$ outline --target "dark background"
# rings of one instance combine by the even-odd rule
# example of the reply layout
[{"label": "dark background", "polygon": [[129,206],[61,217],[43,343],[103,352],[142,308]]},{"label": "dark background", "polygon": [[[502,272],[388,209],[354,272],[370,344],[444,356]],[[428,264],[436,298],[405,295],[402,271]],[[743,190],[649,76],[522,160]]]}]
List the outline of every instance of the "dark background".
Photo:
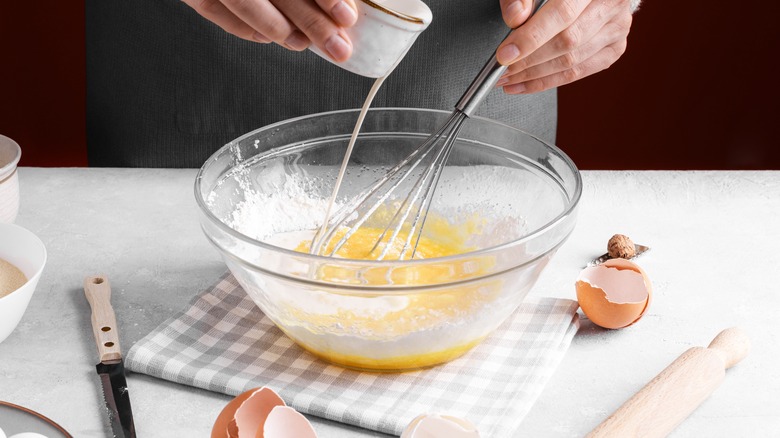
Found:
[{"label": "dark background", "polygon": [[[583,169],[780,169],[780,142],[775,135],[780,103],[780,71],[776,57],[780,56],[780,3],[759,1],[748,8],[720,2],[646,0],[635,16],[626,54],[610,69],[559,89],[560,118],[557,143]],[[23,148],[22,166],[86,166],[84,16],[84,2],[40,1],[4,1],[0,6],[0,133],[16,140]]]}]

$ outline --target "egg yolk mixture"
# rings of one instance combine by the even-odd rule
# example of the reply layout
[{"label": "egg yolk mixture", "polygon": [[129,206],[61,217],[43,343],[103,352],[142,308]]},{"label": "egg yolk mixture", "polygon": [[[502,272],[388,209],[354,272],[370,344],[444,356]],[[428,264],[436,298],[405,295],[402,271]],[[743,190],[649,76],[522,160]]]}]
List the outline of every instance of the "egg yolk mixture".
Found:
[{"label": "egg yolk mixture", "polygon": [[[405,303],[402,308],[383,309],[379,312],[360,312],[347,308],[340,308],[331,314],[315,314],[296,309],[288,309],[294,318],[317,327],[339,327],[341,331],[360,333],[368,338],[397,339],[426,330],[441,329],[449,325],[455,325],[475,314],[500,293],[500,280],[486,280],[476,284],[458,285],[438,291],[427,291],[417,294],[405,294],[401,296]],[[317,275],[320,279],[350,284],[381,285],[429,285],[471,278],[487,272],[492,265],[491,258],[484,256],[432,264],[363,268],[357,272],[339,264],[322,266]],[[453,339],[448,348],[431,347],[425,353],[405,354],[380,358],[344,353],[330,349],[318,348],[299,342],[307,350],[329,361],[356,368],[379,370],[405,370],[425,367],[449,361],[461,355],[481,341],[472,337],[459,342]],[[427,259],[465,253],[476,249],[465,244],[467,237],[479,227],[472,221],[464,225],[454,226],[445,221],[434,219],[427,224],[430,237],[421,236],[414,259]],[[384,228],[359,227],[337,252],[336,257],[352,259],[375,260],[381,253],[386,242],[382,242],[372,251]],[[387,254],[386,260],[397,259],[408,234],[401,231]],[[400,347],[400,350],[426,350],[426,345],[420,346],[419,336],[415,341],[409,340],[409,348]],[[346,229],[338,231],[328,244],[330,248],[346,234]],[[312,241],[303,241],[294,250],[307,253]],[[362,300],[382,299],[380,297],[366,297]]]}]

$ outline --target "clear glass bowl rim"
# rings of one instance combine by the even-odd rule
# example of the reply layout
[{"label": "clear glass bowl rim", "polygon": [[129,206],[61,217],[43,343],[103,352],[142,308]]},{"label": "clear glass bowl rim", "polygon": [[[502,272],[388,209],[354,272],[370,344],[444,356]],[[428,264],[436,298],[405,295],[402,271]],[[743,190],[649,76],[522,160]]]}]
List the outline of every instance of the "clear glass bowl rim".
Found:
[{"label": "clear glass bowl rim", "polygon": [[[360,109],[344,109],[317,113],[286,119],[254,130],[242,135],[222,146],[209,157],[200,168],[195,178],[194,189],[196,201],[201,211],[209,221],[225,232],[235,238],[270,251],[318,262],[332,262],[336,260],[342,265],[358,264],[363,267],[412,266],[441,262],[454,261],[501,251],[507,248],[522,244],[540,236],[566,219],[577,207],[581,197],[583,185],[581,175],[573,161],[564,151],[532,134],[512,126],[487,118],[475,116],[469,118],[497,125],[516,131],[534,139],[549,148],[562,159],[575,178],[575,189],[565,209],[557,216],[542,226],[518,239],[512,240],[495,246],[483,248],[475,251],[437,258],[406,260],[363,260],[343,259],[305,253],[279,247],[254,239],[239,232],[229,226],[212,213],[206,204],[200,190],[205,170],[227,148],[262,131],[271,130],[277,127],[308,119],[342,113],[358,113]],[[380,108],[370,108],[368,112],[391,111],[407,111],[437,113],[448,116],[452,111],[430,109],[395,107],[382,107]],[[556,248],[563,242],[558,242],[552,248]],[[529,260],[516,268],[533,260]]]}]

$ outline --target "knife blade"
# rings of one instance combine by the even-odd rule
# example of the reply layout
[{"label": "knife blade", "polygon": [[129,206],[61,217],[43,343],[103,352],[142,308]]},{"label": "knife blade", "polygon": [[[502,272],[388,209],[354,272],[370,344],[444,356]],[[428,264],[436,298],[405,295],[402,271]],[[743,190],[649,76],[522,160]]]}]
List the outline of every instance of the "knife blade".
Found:
[{"label": "knife blade", "polygon": [[100,362],[95,366],[101,382],[105,403],[114,438],[135,438],[136,435],[120,346],[115,314],[110,302],[111,292],[109,280],[104,276],[90,276],[85,278],[84,283],[85,294],[92,311],[91,320]]}]

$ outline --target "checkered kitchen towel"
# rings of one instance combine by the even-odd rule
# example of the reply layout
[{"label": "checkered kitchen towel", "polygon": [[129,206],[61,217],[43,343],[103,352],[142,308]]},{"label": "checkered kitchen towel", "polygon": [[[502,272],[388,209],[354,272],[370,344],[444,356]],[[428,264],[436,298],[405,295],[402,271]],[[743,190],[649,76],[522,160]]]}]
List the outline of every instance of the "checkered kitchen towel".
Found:
[{"label": "checkered kitchen towel", "polygon": [[412,419],[423,413],[441,413],[467,419],[476,425],[483,437],[517,436],[521,421],[533,404],[564,355],[578,327],[577,304],[570,300],[544,298],[527,300],[499,329],[464,356],[449,363],[421,371],[391,374],[358,372],[327,364],[295,345],[259,310],[231,275],[226,274],[218,283],[195,298],[187,308],[167,321],[133,346],[126,359],[126,367],[137,372],[234,396],[253,387],[268,386],[278,392],[287,404],[301,412],[398,436]]}]

